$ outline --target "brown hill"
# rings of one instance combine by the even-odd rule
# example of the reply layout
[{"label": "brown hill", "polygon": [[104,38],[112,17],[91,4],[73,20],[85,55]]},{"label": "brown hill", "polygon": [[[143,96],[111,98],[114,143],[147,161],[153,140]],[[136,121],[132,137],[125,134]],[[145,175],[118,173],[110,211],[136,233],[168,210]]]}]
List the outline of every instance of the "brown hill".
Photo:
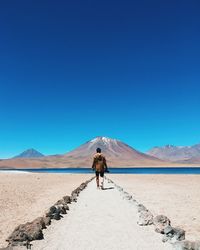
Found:
[{"label": "brown hill", "polygon": [[168,165],[168,163],[164,161],[138,151],[124,143],[118,140],[104,137],[97,137],[92,140],[87,142],[79,147],[70,152],[63,155],[59,155],[49,156],[44,157],[35,159],[12,159],[4,160],[0,161],[0,167],[3,168],[53,168],[76,167],[90,167],[92,163],[92,157],[95,152],[97,147],[100,147],[107,158],[108,166],[113,167],[120,167],[143,166],[153,166]]},{"label": "brown hill", "polygon": [[65,158],[70,160],[71,158],[74,161],[78,160],[80,166],[84,166],[85,163],[90,166],[91,165],[92,157],[93,156],[95,152],[97,147],[100,147],[108,160],[108,164],[111,166],[127,166],[144,165],[148,164],[152,165],[157,164],[162,162],[164,162],[152,156],[147,155],[138,151],[126,144],[118,140],[105,137],[96,137],[96,138],[92,140],[87,142],[74,150],[64,155]]},{"label": "brown hill", "polygon": [[168,145],[161,147],[155,147],[148,151],[147,150],[147,154],[163,160],[174,162],[185,163],[192,163],[196,164],[200,163],[200,144],[194,144],[196,145],[188,146],[180,146]]}]

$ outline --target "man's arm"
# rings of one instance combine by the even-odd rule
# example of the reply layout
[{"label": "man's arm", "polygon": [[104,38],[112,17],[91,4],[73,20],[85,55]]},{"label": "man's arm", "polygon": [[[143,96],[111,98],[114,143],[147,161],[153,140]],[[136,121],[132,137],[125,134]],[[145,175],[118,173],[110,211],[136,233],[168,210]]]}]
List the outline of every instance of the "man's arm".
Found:
[{"label": "man's arm", "polygon": [[105,171],[108,172],[107,161],[106,163],[106,158],[104,156],[104,161]]}]

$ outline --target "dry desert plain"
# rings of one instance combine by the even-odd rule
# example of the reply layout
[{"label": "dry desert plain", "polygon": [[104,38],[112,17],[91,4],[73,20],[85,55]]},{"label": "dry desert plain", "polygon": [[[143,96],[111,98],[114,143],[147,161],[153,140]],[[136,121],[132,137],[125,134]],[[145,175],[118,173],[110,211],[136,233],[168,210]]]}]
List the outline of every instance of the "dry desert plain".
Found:
[{"label": "dry desert plain", "polygon": [[39,173],[41,174],[10,172],[1,173],[0,174],[0,243],[0,247],[5,247],[7,244],[6,239],[16,226],[23,223],[34,220],[36,218],[43,215],[45,211],[57,201],[61,198],[66,195],[70,195],[73,190],[77,187],[83,182],[89,179],[92,176],[89,174],[85,175],[77,174],[47,174]]},{"label": "dry desert plain", "polygon": [[123,187],[128,193],[132,194],[135,199],[140,202],[144,205],[155,215],[163,214],[167,216],[171,220],[172,226],[178,226],[186,230],[186,239],[191,240],[200,240],[200,213],[199,215],[200,207],[200,175],[170,175],[172,174],[164,175],[145,175],[122,174],[118,175],[109,175],[109,178],[119,185]]},{"label": "dry desert plain", "polygon": [[[186,239],[191,240],[200,240],[200,218],[199,214],[200,200],[200,175],[127,175],[110,174],[107,176],[135,197],[135,199],[145,205],[154,215],[163,214],[169,217],[173,226],[179,226],[186,230]],[[36,174],[28,173],[10,173],[6,172],[0,174],[0,247],[4,247],[8,244],[4,241],[17,225],[30,221],[43,214],[43,212],[63,196],[68,194],[81,183],[92,176],[89,174],[48,174],[40,173]]]}]

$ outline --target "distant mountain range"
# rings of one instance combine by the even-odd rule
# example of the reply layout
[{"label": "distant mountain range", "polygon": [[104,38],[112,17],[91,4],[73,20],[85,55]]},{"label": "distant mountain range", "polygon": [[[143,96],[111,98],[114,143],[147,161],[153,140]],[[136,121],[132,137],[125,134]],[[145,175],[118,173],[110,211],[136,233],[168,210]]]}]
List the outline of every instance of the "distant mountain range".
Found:
[{"label": "distant mountain range", "polygon": [[38,151],[32,148],[30,149],[29,149],[16,156],[12,157],[15,158],[35,158],[44,157],[44,155]]},{"label": "distant mountain range", "polygon": [[[108,166],[115,167],[120,167],[143,166],[154,166],[167,165],[170,164],[153,156],[148,155],[138,151],[126,144],[118,140],[105,137],[97,137],[72,150],[72,151],[62,155],[45,156],[41,157],[41,156],[34,158],[32,153],[28,152],[24,153],[16,158],[9,159],[0,161],[0,168],[53,168],[76,167],[91,167],[92,163],[93,156],[95,152],[97,147],[100,147],[107,158]],[[24,156],[31,155],[31,158],[23,157]],[[36,155],[42,155],[38,151]]]},{"label": "distant mountain range", "polygon": [[108,166],[113,167],[122,167],[145,166],[175,166],[183,164],[200,164],[200,143],[192,146],[180,146],[168,145],[161,147],[155,147],[145,153],[143,153],[135,149],[123,142],[118,140],[99,136],[85,143],[71,151],[67,153],[58,155],[45,156],[36,150],[34,149],[29,149],[25,151],[11,159],[4,160],[0,160],[0,168],[54,168],[77,167],[83,168],[84,167],[91,167],[93,156],[95,152],[97,147],[101,148],[103,154],[107,157]]},{"label": "distant mountain range", "polygon": [[189,163],[196,164],[200,163],[200,144],[195,144],[197,145],[189,146],[180,146],[168,145],[161,147],[155,147],[151,149],[148,151],[147,152],[148,155],[156,157],[163,160],[175,162],[185,163]]}]

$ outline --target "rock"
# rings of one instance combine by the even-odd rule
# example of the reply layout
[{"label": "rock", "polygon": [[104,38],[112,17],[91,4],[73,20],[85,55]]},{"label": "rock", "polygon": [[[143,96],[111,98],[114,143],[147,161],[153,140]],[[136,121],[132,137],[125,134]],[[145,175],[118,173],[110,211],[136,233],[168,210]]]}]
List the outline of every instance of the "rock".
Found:
[{"label": "rock", "polygon": [[78,197],[79,192],[80,194],[80,189],[79,188],[75,188],[77,189],[73,190],[71,194],[76,194]]},{"label": "rock", "polygon": [[64,196],[63,199],[66,204],[70,204],[71,202],[71,197],[69,196]]},{"label": "rock", "polygon": [[61,207],[56,205],[57,206],[54,206],[50,207],[46,214],[46,217],[50,217],[52,219],[58,220],[63,216],[60,215],[61,211]]},{"label": "rock", "polygon": [[82,183],[79,187],[81,191],[85,189],[87,185],[86,183]]},{"label": "rock", "polygon": [[69,210],[69,206],[66,204],[64,204],[63,207],[67,210]]},{"label": "rock", "polygon": [[62,208],[60,206],[56,206],[56,212],[53,214],[52,219],[59,220],[62,218],[61,214]]},{"label": "rock", "polygon": [[164,235],[162,239],[163,244],[164,243],[170,240],[168,236],[166,235]]},{"label": "rock", "polygon": [[132,198],[132,203],[136,204],[134,205],[139,205],[137,201],[138,200],[136,200]]},{"label": "rock", "polygon": [[123,192],[123,188],[119,186],[116,184],[114,184],[116,188],[117,189],[119,190],[117,191]]},{"label": "rock", "polygon": [[43,218],[45,225],[45,226],[49,226],[51,224],[51,220],[50,217],[44,216]]},{"label": "rock", "polygon": [[22,239],[21,240],[22,236],[22,232],[21,235],[17,235],[16,228],[15,229],[6,240],[8,242],[8,246],[12,247],[17,246],[21,246],[25,245],[25,244],[28,240],[26,236],[27,235],[23,235],[24,238]]},{"label": "rock", "polygon": [[78,195],[79,197],[79,193],[87,187],[87,184],[92,180],[88,181],[87,181],[81,184],[79,187],[72,191],[71,196],[71,200],[72,202],[76,202],[77,200]]},{"label": "rock", "polygon": [[132,197],[129,193],[124,191],[123,193],[124,197],[124,199],[131,200],[132,198]]},{"label": "rock", "polygon": [[54,204],[57,205],[63,205],[68,203],[63,200],[65,199],[61,199],[59,200]]},{"label": "rock", "polygon": [[200,250],[200,241],[193,242],[187,241],[180,241],[182,242],[177,242],[174,244],[173,245],[173,249],[178,250]]},{"label": "rock", "polygon": [[169,225],[168,226],[164,228],[164,236],[162,240],[163,242],[170,241],[170,243],[176,242],[177,241],[181,241],[185,239],[185,231],[182,229],[178,228],[174,228]]},{"label": "rock", "polygon": [[66,209],[64,205],[60,205],[56,206],[58,207],[60,214],[67,214]]},{"label": "rock", "polygon": [[52,215],[52,219],[57,220],[59,220],[63,217],[59,214],[61,213],[56,213]]},{"label": "rock", "polygon": [[129,193],[125,191],[123,192],[125,196],[128,195],[129,195]]},{"label": "rock", "polygon": [[174,238],[179,241],[185,240],[185,231],[183,229],[179,228],[175,228],[173,229],[174,231]]},{"label": "rock", "polygon": [[174,233],[174,228],[171,226],[169,225],[165,227],[164,230],[164,234],[169,234],[167,235],[172,234]]},{"label": "rock", "polygon": [[72,201],[70,196],[67,196],[63,197],[63,199],[59,200],[55,203],[55,206],[60,205],[66,208],[66,210],[69,210],[69,208],[67,204],[70,204],[71,202]]},{"label": "rock", "polygon": [[22,224],[15,228],[15,229],[12,234],[8,237],[7,241],[10,243],[8,244],[12,246],[23,245],[20,243],[25,242],[23,243],[35,240],[39,240],[43,239],[43,236],[42,229],[44,226],[43,222],[42,224],[40,218],[38,218],[32,222],[29,222],[25,224]]},{"label": "rock", "polygon": [[40,226],[41,229],[45,229],[46,227],[46,225],[43,217],[39,217],[35,219],[32,223],[36,225]]},{"label": "rock", "polygon": [[47,212],[46,214],[48,217],[52,217],[50,216],[54,214],[55,213],[56,213],[57,208],[55,206],[51,206]]},{"label": "rock", "polygon": [[133,206],[137,208],[138,202],[134,199],[133,198],[128,201],[131,203],[132,203],[132,205],[135,205]]},{"label": "rock", "polygon": [[130,195],[126,195],[125,194],[124,199],[129,200],[133,199],[132,198],[132,196]]},{"label": "rock", "polygon": [[46,214],[45,212],[45,217],[50,217],[48,218],[52,219],[54,213],[53,213],[49,210],[51,209],[47,210]]},{"label": "rock", "polygon": [[77,200],[78,194],[77,193],[73,191],[71,194],[71,198],[72,202],[76,202]]},{"label": "rock", "polygon": [[162,215],[159,215],[155,217],[154,216],[153,223],[155,227],[155,231],[159,233],[164,234],[164,229],[168,226],[170,226],[170,221],[166,216]]},{"label": "rock", "polygon": [[151,212],[150,211],[146,211],[144,210],[140,212],[138,222],[137,221],[138,225],[143,226],[152,225],[153,223],[153,216]]},{"label": "rock", "polygon": [[148,209],[142,204],[138,204],[137,207],[139,213],[142,211],[148,211]]}]

